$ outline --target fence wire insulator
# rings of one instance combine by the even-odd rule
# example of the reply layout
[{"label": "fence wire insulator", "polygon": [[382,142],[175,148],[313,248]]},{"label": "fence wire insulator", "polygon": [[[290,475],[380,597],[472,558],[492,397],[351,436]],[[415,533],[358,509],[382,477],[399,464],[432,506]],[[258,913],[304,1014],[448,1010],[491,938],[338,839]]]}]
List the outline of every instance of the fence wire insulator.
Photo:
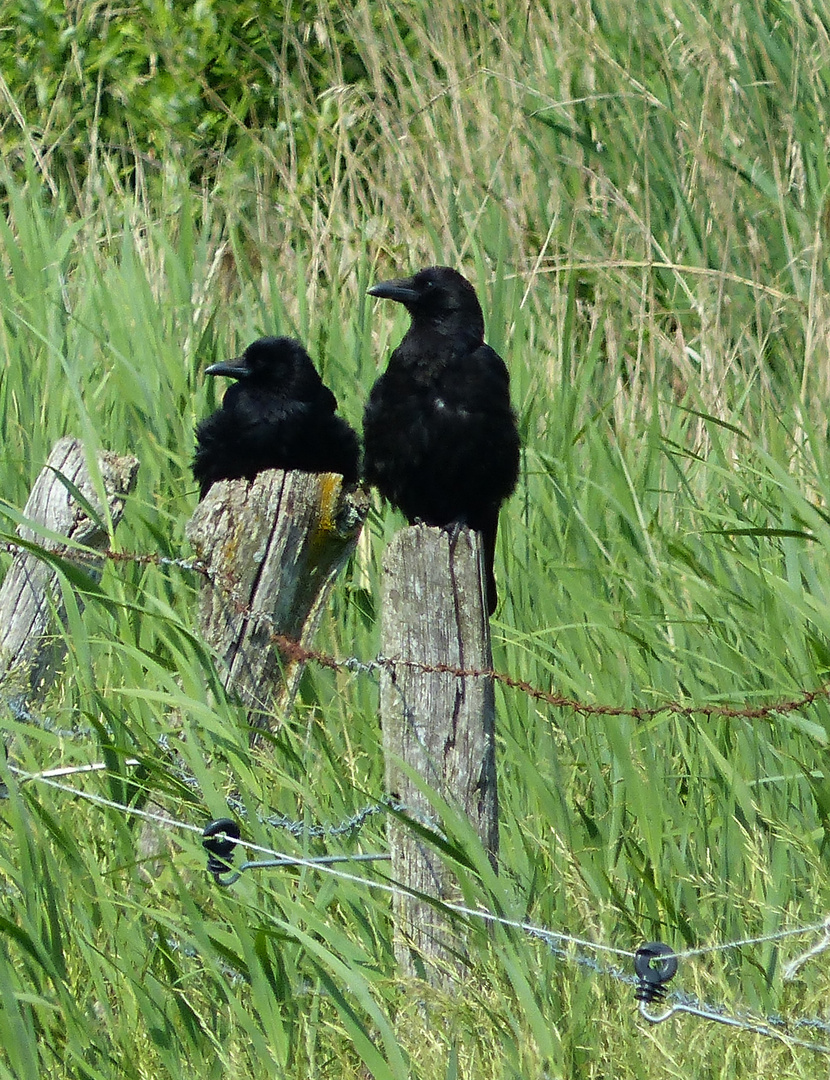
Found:
[{"label": "fence wire insulator", "polygon": [[657,1018],[647,1013],[646,1006],[662,1002],[667,993],[667,985],[677,972],[678,960],[674,950],[660,942],[650,942],[641,946],[635,953],[635,970],[637,977],[635,996],[640,1003],[640,1010],[643,1016],[653,1022],[659,1022],[663,1017]]},{"label": "fence wire insulator", "polygon": [[226,886],[233,883],[239,875],[235,873],[231,880],[222,880],[222,874],[233,873],[233,868],[231,862],[236,844],[240,836],[240,829],[236,822],[228,818],[214,820],[203,831],[203,846],[208,855],[207,870],[214,878],[216,884]]}]

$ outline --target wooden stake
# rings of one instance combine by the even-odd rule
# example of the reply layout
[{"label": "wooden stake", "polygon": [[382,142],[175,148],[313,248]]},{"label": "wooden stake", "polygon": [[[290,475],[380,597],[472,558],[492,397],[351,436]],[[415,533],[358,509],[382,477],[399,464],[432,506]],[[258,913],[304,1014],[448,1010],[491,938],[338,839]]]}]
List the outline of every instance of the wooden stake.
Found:
[{"label": "wooden stake", "polygon": [[[490,638],[480,561],[480,536],[463,528],[454,542],[447,531],[417,525],[398,533],[387,550],[383,570],[382,652],[390,662],[381,674],[381,707],[387,790],[426,823],[434,822],[435,810],[406,770],[410,770],[447,802],[470,818],[495,866],[498,847],[498,807],[494,739],[495,711],[493,678],[482,676],[461,677],[427,668],[444,665],[473,670],[492,669]],[[458,971],[463,946],[432,906],[404,896],[395,900],[401,935],[395,945],[399,962],[407,973],[429,974],[430,962],[446,963]],[[439,857],[400,822],[392,820],[389,829],[393,877],[409,887],[441,899],[454,898],[453,880]]]},{"label": "wooden stake", "polygon": [[[56,443],[45,466],[36,480],[23,512],[24,517],[42,529],[21,525],[17,531],[21,539],[60,553],[69,561],[82,568],[94,581],[100,578],[104,560],[64,547],[69,542],[104,551],[123,513],[125,496],[132,490],[139,465],[137,459],[101,451],[97,462],[108,503],[105,511],[87,467],[83,444],[77,439],[63,438]],[[54,679],[65,650],[61,637],[52,632],[52,611],[61,622],[64,615],[58,572],[38,556],[21,550],[16,553],[0,589],[0,678],[6,698],[27,701],[44,693]],[[74,487],[95,513],[93,517],[74,495]],[[44,536],[43,529],[47,530],[55,536]]]},{"label": "wooden stake", "polygon": [[200,599],[200,627],[205,640],[215,651],[226,674],[226,685],[247,707],[252,728],[266,729],[291,701],[303,670],[300,661],[281,656],[272,639],[278,634],[309,647],[336,577],[355,547],[369,503],[363,492],[343,492],[341,476],[272,470],[260,474],[252,483],[242,480],[214,483],[187,526],[187,535],[207,572]]}]

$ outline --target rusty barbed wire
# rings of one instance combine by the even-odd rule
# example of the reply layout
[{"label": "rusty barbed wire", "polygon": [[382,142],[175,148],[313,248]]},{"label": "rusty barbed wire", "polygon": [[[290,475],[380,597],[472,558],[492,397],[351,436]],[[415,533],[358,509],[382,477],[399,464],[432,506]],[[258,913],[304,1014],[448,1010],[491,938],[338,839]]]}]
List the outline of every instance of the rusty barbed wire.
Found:
[{"label": "rusty barbed wire", "polygon": [[[587,702],[535,686],[528,681],[491,668],[472,668],[443,663],[433,664],[394,657],[379,656],[367,661],[354,657],[339,658],[304,645],[275,630],[269,636],[269,640],[288,662],[311,663],[332,671],[363,672],[404,667],[427,674],[444,674],[457,678],[486,678],[553,708],[565,709],[582,716],[628,717],[638,720],[649,720],[661,715],[718,717],[730,719],[750,719],[765,720],[802,711],[819,700],[830,697],[830,682],[811,689],[802,689],[792,697],[757,705],[733,705],[714,703],[684,703],[673,699],[654,706],[627,706]],[[268,616],[241,603],[233,596],[233,582],[219,580],[200,559],[175,558],[154,553],[140,553],[108,549],[95,551],[65,546],[49,550],[64,557],[82,560],[104,559],[115,562],[133,562],[141,565],[168,566],[197,573],[224,592],[240,617],[269,623]],[[31,553],[27,547],[6,541],[0,547],[5,551]]]},{"label": "rusty barbed wire", "polygon": [[[82,563],[103,560],[115,562],[129,562],[141,565],[170,566],[199,573],[209,578],[208,568],[200,560],[169,557],[156,553],[140,553],[107,549],[100,550],[73,545],[57,545],[51,546],[41,545],[51,555]],[[0,551],[10,554],[34,554],[28,546],[10,541],[0,542]]]},{"label": "rusty barbed wire", "polygon": [[[761,705],[740,707],[713,703],[689,704],[673,701],[650,707],[610,705],[586,702],[537,687],[524,680],[492,668],[466,668],[444,663],[433,664],[391,657],[380,656],[370,663],[375,668],[407,667],[428,674],[445,674],[459,678],[488,678],[500,684],[553,707],[567,709],[582,715],[626,716],[638,719],[651,719],[663,713],[684,716],[700,715],[731,718],[768,719],[773,716],[795,712],[812,704],[818,699],[830,696],[830,684],[801,692],[797,697]],[[343,660],[304,646],[281,634],[274,632],[269,639],[287,659],[299,662],[312,662],[332,670],[351,670],[356,663],[366,667],[366,663],[350,658]]]}]

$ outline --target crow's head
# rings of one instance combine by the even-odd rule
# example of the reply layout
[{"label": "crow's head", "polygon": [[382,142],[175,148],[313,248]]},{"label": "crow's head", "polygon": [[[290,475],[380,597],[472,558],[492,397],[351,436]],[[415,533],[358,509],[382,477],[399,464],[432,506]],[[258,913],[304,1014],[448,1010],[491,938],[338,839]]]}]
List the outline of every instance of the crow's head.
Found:
[{"label": "crow's head", "polygon": [[315,396],[321,388],[320,378],[307,352],[299,342],[287,337],[263,337],[250,344],[239,358],[214,364],[204,370],[206,374],[214,376],[220,375],[242,381],[250,387],[276,391],[301,400]]},{"label": "crow's head", "polygon": [[396,301],[404,305],[415,323],[428,322],[456,333],[461,328],[475,333],[483,341],[484,329],[483,313],[474,289],[470,282],[454,269],[444,266],[435,266],[421,270],[412,277],[381,282],[368,290],[369,295]]}]

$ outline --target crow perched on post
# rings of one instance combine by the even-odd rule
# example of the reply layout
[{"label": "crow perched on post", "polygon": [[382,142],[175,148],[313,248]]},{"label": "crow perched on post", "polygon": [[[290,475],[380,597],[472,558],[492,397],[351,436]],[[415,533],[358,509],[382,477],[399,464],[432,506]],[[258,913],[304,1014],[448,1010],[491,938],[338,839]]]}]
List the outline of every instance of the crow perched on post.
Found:
[{"label": "crow perched on post", "polygon": [[207,367],[206,374],[227,376],[238,381],[226,391],[222,406],[196,426],[197,445],[192,467],[194,476],[200,485],[200,498],[204,498],[213,483],[222,479],[251,479],[266,469],[300,470],[314,473],[331,472],[342,474],[346,483],[355,483],[358,474],[359,442],[354,430],[335,413],[338,404],[332,392],[325,386],[301,343],[286,337],[264,337],[252,343],[239,358]]},{"label": "crow perched on post", "polygon": [[369,289],[370,295],[403,303],[412,318],[410,328],[391,356],[386,372],[375,382],[364,412],[364,475],[412,523],[418,521],[435,526],[465,525],[482,533],[486,573],[488,614],[494,613],[497,598],[493,564],[500,504],[514,489],[518,475],[520,446],[515,416],[510,404],[508,371],[501,357],[485,343],[483,313],[472,285],[456,270],[439,266],[421,270],[411,278],[380,283]]}]

